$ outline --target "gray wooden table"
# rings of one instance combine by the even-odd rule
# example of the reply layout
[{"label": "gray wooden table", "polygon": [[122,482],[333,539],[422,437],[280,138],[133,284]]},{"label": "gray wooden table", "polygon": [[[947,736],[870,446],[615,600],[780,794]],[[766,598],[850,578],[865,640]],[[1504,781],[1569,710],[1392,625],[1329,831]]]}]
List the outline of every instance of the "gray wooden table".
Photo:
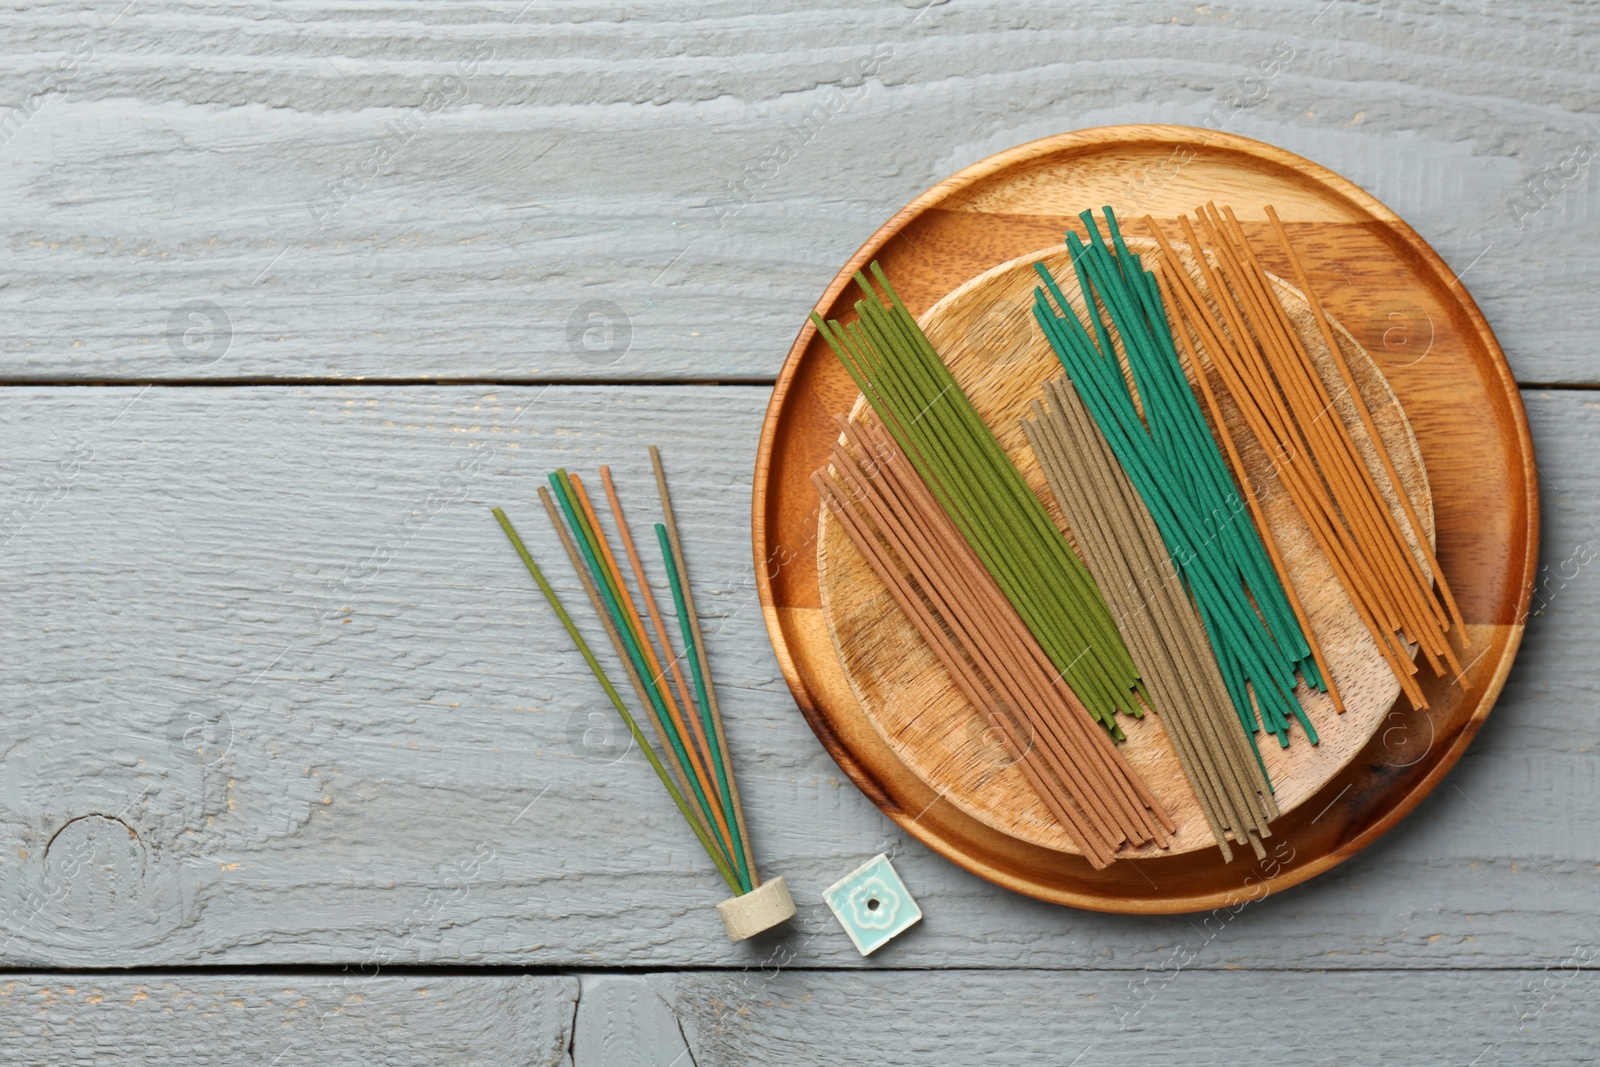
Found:
[{"label": "gray wooden table", "polygon": [[[947,2],[475,0],[342,4],[321,0],[10,4],[0,16],[1,377],[0,462],[0,1047],[7,1062],[711,1064],[1586,1063],[1596,1059],[1600,782],[1593,665],[1600,628],[1600,501],[1596,500],[1600,5],[1552,2]],[[938,179],[997,150],[1061,130],[1138,120],[1217,126],[1301,152],[1362,184],[1408,219],[1463,276],[1507,349],[1533,422],[1545,519],[1543,589],[1516,672],[1480,738],[1437,793],[1387,838],[1327,876],[1234,913],[1156,919],[1103,916],[1044,905],[989,886],[910,841],[843,778],[792,707],[755,604],[747,522],[753,453],[771,382],[804,314],[842,261],[899,206]],[[730,946],[709,906],[723,893],[641,759],[608,733],[594,686],[488,517],[505,503],[545,557],[558,558],[531,497],[548,468],[616,465],[625,495],[648,494],[647,442],[666,451],[764,868],[787,875],[801,911],[788,935]],[[889,851],[927,913],[923,925],[864,962],[820,903],[820,889],[877,851]]]}]

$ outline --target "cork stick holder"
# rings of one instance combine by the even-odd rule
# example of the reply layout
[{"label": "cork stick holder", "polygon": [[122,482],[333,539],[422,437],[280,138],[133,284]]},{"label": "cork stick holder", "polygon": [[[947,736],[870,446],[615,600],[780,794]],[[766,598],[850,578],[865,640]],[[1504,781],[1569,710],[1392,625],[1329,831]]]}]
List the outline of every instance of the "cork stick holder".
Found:
[{"label": "cork stick holder", "polygon": [[730,898],[716,905],[730,941],[739,942],[772,928],[792,918],[796,913],[796,908],[782,876],[763,882],[749,892]]}]

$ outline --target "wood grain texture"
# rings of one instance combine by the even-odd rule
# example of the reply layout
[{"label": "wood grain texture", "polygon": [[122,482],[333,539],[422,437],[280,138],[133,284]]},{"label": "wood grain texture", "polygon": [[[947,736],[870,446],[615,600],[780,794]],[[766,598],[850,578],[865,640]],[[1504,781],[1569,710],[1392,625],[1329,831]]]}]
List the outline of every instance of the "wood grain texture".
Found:
[{"label": "wood grain texture", "polygon": [[[1526,382],[1596,382],[1583,324],[1595,314],[1600,269],[1592,255],[1600,188],[1580,149],[1597,145],[1596,10],[1553,0],[1507,5],[1333,3],[1309,16],[1298,0],[1199,5],[1175,0],[864,5],[796,0],[750,8],[723,0],[683,0],[667,6],[486,0],[340,6],[304,0],[248,9],[220,0],[168,6],[96,0],[70,9],[19,7],[0,14],[2,103],[17,112],[0,134],[6,262],[0,270],[0,336],[7,378],[425,377],[767,379],[839,262],[896,209],[934,181],[997,150],[1041,136],[1094,125],[1155,121],[1207,126],[1275,142],[1353,178],[1409,220],[1471,284]],[[192,301],[212,301],[228,317],[229,343],[174,351]],[[1368,328],[1405,351],[1426,345],[1431,329],[1422,308],[1397,308]],[[599,302],[622,311],[609,338],[585,308]],[[1129,178],[1136,190],[1162,181],[1154,172]]]},{"label": "wood grain texture", "polygon": [[[0,494],[8,514],[0,577],[8,602],[0,732],[0,892],[4,960],[23,966],[516,964],[554,966],[866,966],[819,902],[822,889],[878,851],[889,851],[927,918],[875,957],[872,967],[1142,967],[1192,939],[1196,917],[1132,918],[1084,914],[1000,891],[918,846],[841,776],[795,710],[763,632],[754,599],[744,497],[768,390],[756,388],[155,389],[9,389],[0,408]],[[1600,586],[1582,552],[1600,549],[1600,510],[1588,461],[1600,414],[1585,392],[1528,393],[1548,509],[1543,607],[1495,717],[1440,791],[1371,851],[1314,883],[1254,904],[1201,952],[1193,967],[1374,968],[1544,966],[1590,935],[1600,808],[1593,764],[1592,634],[1600,627]],[[795,933],[730,946],[713,907],[726,893],[637,755],[625,757],[608,708],[487,515],[490,502],[506,505],[567,596],[577,594],[531,496],[547,468],[614,462],[625,501],[649,501],[648,440],[664,448],[725,711],[763,869],[786,876],[803,918]],[[1403,765],[1431,744],[1426,721],[1396,718],[1381,760]],[[473,468],[472,444],[498,446]]]},{"label": "wood grain texture", "polygon": [[695,1063],[680,1024],[672,1009],[644,975],[588,974],[580,976],[580,999],[572,1047],[573,1067],[677,1067]]},{"label": "wood grain texture", "polygon": [[572,977],[431,977],[264,975],[217,973],[185,976],[53,975],[0,975],[0,1035],[11,1063],[231,1064],[360,1063],[381,1067],[420,1067],[444,1063],[528,1067],[572,1067],[568,1053],[579,981]]},{"label": "wood grain texture", "polygon": [[[0,961],[31,966],[397,964],[740,969],[730,975],[607,975],[601,1050],[672,1063],[820,1062],[853,1043],[889,1062],[980,1061],[1004,1020],[1024,1062],[1071,1062],[1101,1022],[1056,995],[1111,998],[1186,961],[1140,1035],[1111,1034],[1082,1058],[1260,1057],[1214,1009],[1224,998],[1261,1029],[1282,1009],[1330,1055],[1293,1045],[1293,1061],[1565,1062],[1595,1053],[1573,1021],[1588,979],[1561,980],[1592,931],[1600,794],[1593,763],[1600,520],[1591,459],[1600,421],[1589,393],[1528,393],[1546,509],[1544,569],[1524,650],[1494,718],[1443,788],[1380,844],[1314,883],[1255,903],[1232,920],[1087,915],[1009,895],[935,857],[883,817],[837,770],[798,718],[756,617],[745,505],[765,388],[552,391],[538,440],[505,431],[534,388],[149,391],[13,389],[0,393],[0,587],[7,607],[0,695]],[[1353,178],[1412,222],[1469,284],[1526,383],[1595,383],[1596,201],[1596,9],[1552,0],[1508,4],[1233,2],[843,4],[842,0],[675,0],[671,5],[508,1],[87,3],[0,10],[0,380],[771,380],[806,310],[862,238],[930,182],[1002,148],[1066,129],[1133,120],[1210,125],[1283,145]],[[729,715],[764,868],[787,875],[802,913],[791,935],[730,947],[711,908],[719,887],[665,804],[617,821],[605,806],[654,789],[481,511],[492,499],[542,538],[529,482],[549,465],[640,457],[622,490],[648,496],[644,441],[659,440],[686,487],[680,507]],[[345,1004],[342,975],[200,973],[16,975],[0,1011],[10,1059],[36,1061],[565,1063],[560,1034],[594,1033],[570,979],[386,975]],[[821,888],[878,850],[890,850],[929,918],[866,965],[817,902]],[[1393,307],[1361,337],[1403,363],[1434,343],[1426,309]],[[1385,759],[1402,763],[1433,742],[1425,723],[1397,719]],[[468,442],[519,444],[473,457]]]},{"label": "wood grain texture", "polygon": [[1187,972],[1173,962],[1134,976],[1092,972],[883,972],[844,976],[790,970],[770,975],[652,974],[649,983],[675,1004],[699,1067],[813,1064],[818,1049],[850,1049],[850,1062],[911,1067],[928,1063],[1002,1063],[1016,1067],[1099,1067],[1167,1062],[1178,1049],[1184,1062],[1204,1067],[1245,1062],[1342,1063],[1519,1063],[1588,1064],[1600,1053],[1600,1042],[1590,1025],[1598,978],[1593,970],[1538,972],[1316,974]]}]

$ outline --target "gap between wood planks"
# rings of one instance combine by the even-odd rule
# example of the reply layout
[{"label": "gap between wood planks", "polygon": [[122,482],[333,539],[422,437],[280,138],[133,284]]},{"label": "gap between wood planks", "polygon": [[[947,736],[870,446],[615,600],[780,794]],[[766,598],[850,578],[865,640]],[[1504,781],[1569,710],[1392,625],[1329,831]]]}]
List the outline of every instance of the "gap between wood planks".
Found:
[{"label": "gap between wood planks", "polygon": [[[368,974],[361,969],[373,967],[370,960],[344,963],[238,965],[220,964],[119,967],[50,967],[0,966],[0,980],[24,977],[146,977],[205,976],[356,977],[428,978],[555,977],[587,975],[736,974],[762,968],[763,959],[742,964],[685,966],[662,964],[601,966],[441,965],[413,964],[384,966]],[[1152,969],[1147,965],[1108,967],[1064,963],[1058,967],[1010,965],[908,966],[878,965],[825,966],[784,964],[783,972],[818,974],[939,973],[966,972],[1031,974],[1088,973],[1111,975],[1139,974]],[[1547,965],[1465,966],[1276,966],[1191,965],[1183,970],[1223,974],[1395,974],[1545,973],[1559,962]],[[1579,970],[1600,973],[1600,958],[1590,963],[1574,963]]]}]

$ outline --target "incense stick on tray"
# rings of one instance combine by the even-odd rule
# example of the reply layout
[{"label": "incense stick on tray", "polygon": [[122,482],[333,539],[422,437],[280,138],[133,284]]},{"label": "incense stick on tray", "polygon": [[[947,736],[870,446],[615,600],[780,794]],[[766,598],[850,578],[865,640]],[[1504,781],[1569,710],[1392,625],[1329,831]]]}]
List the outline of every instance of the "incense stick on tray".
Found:
[{"label": "incense stick on tray", "polygon": [[[1465,675],[1446,635],[1452,629],[1468,644],[1461,616],[1375,426],[1283,226],[1269,207],[1268,215],[1301,284],[1321,336],[1339,373],[1338,383],[1325,383],[1232,211],[1209,205],[1195,212],[1199,229],[1186,216],[1179,220],[1189,246],[1187,259],[1179,255],[1158,227],[1150,226],[1163,250],[1163,288],[1172,298],[1177,334],[1194,361],[1198,385],[1208,392],[1207,369],[1228,389],[1257,442],[1280,458],[1275,470],[1407,697],[1419,708],[1428,706],[1406,640],[1414,641],[1437,674],[1451,672],[1465,685]],[[1355,432],[1365,433],[1403,510],[1398,518],[1392,511],[1354,440]],[[1348,426],[1339,402],[1354,408],[1358,419]],[[1218,435],[1229,443],[1229,429],[1217,418]]]},{"label": "incense stick on tray", "polygon": [[1011,759],[1094,868],[1108,866],[1121,846],[1167,845],[1174,823],[1056,670],[985,567],[887,433],[878,427],[840,421],[846,443],[834,445],[831,466],[812,475],[825,503],[969,701],[1000,731]]},{"label": "incense stick on tray", "polygon": [[1152,696],[1154,706],[1226,863],[1233,859],[1228,837],[1265,856],[1261,838],[1271,835],[1266,822],[1277,815],[1269,784],[1229,709],[1229,696],[1202,627],[1175,568],[1169,565],[1158,528],[1068,379],[1059,378],[1044,385],[1049,406],[1034,401],[1031,418],[1020,422],[1088,567],[1105,594]]}]

